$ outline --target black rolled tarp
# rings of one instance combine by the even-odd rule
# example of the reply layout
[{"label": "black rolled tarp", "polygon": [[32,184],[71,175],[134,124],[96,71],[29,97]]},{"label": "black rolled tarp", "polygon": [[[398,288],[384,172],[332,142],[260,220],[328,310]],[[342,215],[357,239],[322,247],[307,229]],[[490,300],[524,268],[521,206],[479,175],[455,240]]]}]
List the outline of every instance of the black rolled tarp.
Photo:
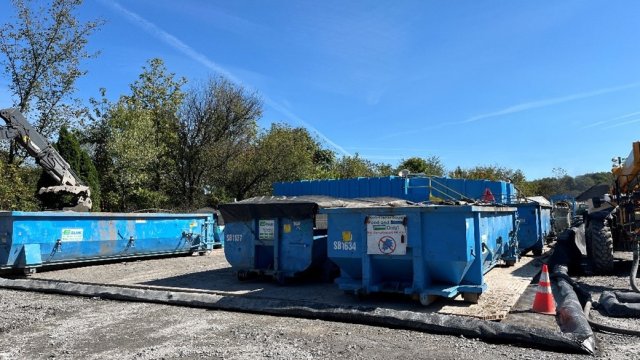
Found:
[{"label": "black rolled tarp", "polygon": [[593,354],[593,348],[582,339],[571,334],[566,334],[544,329],[500,323],[465,317],[377,308],[353,307],[339,307],[322,304],[298,301],[222,294],[173,291],[89,284],[69,283],[45,280],[12,280],[0,278],[0,287],[9,289],[92,297],[115,300],[137,301],[229,311],[343,322],[427,332],[462,336],[498,343],[518,344],[524,346],[563,352]]},{"label": "black rolled tarp", "polygon": [[600,306],[608,316],[616,317],[635,318],[640,318],[640,293],[604,291],[598,301]]},{"label": "black rolled tarp", "polygon": [[556,265],[551,275],[555,298],[557,303],[556,316],[558,323],[563,333],[570,334],[581,342],[585,348],[589,349],[591,353],[595,353],[595,337],[593,331],[583,310],[586,301],[590,301],[590,295],[581,291],[578,294],[574,281],[567,275],[568,271],[566,266],[562,265]]}]

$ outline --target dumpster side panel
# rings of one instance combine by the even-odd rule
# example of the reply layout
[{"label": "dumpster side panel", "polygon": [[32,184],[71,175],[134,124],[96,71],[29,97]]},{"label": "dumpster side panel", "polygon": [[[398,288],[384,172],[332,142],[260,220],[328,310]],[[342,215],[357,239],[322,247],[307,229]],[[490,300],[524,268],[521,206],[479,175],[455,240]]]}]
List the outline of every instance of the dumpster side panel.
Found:
[{"label": "dumpster side panel", "polygon": [[551,232],[551,208],[547,206],[542,206],[537,203],[527,203],[525,204],[514,204],[518,209],[518,215],[520,221],[518,235],[519,251],[541,250],[546,236]]},{"label": "dumpster side panel", "polygon": [[437,211],[422,212],[423,224],[424,260],[427,266],[432,282],[439,283],[456,284],[460,283],[472,264],[475,245],[474,239],[476,230],[473,225],[473,220],[469,214],[461,213],[441,212]]},{"label": "dumpster side panel", "polygon": [[279,264],[278,268],[290,276],[292,276],[296,273],[304,271],[309,268],[312,264],[317,263],[315,257],[323,257],[323,253],[314,253],[313,219],[299,220],[281,219],[280,224],[280,248]]},{"label": "dumpster side panel", "polygon": [[521,204],[516,205],[518,208],[518,214],[520,222],[519,225],[518,237],[519,249],[522,251],[529,250],[536,245],[540,239],[539,228],[540,220],[539,205],[531,203]]},{"label": "dumpster side panel", "polygon": [[255,221],[251,220],[252,221],[238,222],[229,222],[225,223],[224,233],[225,243],[224,250],[226,259],[233,268],[245,270],[254,268],[255,264],[254,257],[255,229],[256,228]]},{"label": "dumpster side panel", "polygon": [[[365,292],[398,292],[407,294],[432,295],[452,297],[461,292],[480,293],[486,289],[484,274],[501,260],[513,246],[510,234],[514,230],[515,208],[499,210],[472,206],[417,206],[411,207],[324,209],[329,221],[329,258],[340,267],[341,277],[336,281],[340,288],[346,291]],[[406,252],[398,251],[398,234],[404,233],[394,226],[403,218],[406,234]],[[375,227],[384,218],[392,221],[386,229],[381,226],[378,233]],[[387,253],[384,248],[390,236],[395,242]],[[379,253],[368,249],[378,238]]]},{"label": "dumpster side panel", "polygon": [[480,249],[482,256],[482,273],[485,273],[495,266],[499,261],[503,259],[504,255],[509,253],[511,247],[513,246],[510,234],[513,230],[513,226],[515,213],[503,212],[498,213],[486,212],[479,212],[480,233],[475,235],[480,236]]},{"label": "dumpster side panel", "polygon": [[[0,268],[20,268],[61,263],[76,262],[166,254],[174,254],[208,250],[214,245],[213,214],[126,214],[51,212],[14,212],[3,214],[4,220],[1,225],[0,233],[7,234],[4,249],[0,255]],[[42,263],[35,262],[39,255]]]},{"label": "dumpster side panel", "polygon": [[366,238],[363,237],[364,225],[364,215],[359,212],[353,211],[336,213],[332,212],[328,212],[328,248],[327,252],[328,256],[340,269],[341,273],[341,277],[335,281],[340,284],[355,283],[361,283],[362,275],[362,258],[366,252]]},{"label": "dumpster side panel", "polygon": [[314,218],[294,219],[283,217],[277,218],[253,218],[249,220],[232,222],[225,225],[225,255],[229,263],[238,274],[258,273],[275,277],[279,281],[287,278],[294,277],[315,267],[319,267],[325,264],[327,256],[327,249],[326,236],[314,236]]}]

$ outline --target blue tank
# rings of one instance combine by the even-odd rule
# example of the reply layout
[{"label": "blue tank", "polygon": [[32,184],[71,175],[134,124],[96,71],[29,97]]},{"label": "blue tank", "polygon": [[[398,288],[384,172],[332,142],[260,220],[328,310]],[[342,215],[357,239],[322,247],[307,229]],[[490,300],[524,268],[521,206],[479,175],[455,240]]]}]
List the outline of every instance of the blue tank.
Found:
[{"label": "blue tank", "polygon": [[514,230],[517,222],[516,208],[487,206],[456,206],[416,205],[412,206],[399,206],[330,208],[319,210],[328,215],[328,256],[340,269],[341,276],[335,280],[341,290],[358,294],[382,292],[392,292],[418,296],[423,304],[428,304],[437,296],[450,298],[462,293],[466,301],[475,302],[487,286],[484,280],[484,274],[501,261],[511,265],[518,259],[517,238]]},{"label": "blue tank", "polygon": [[67,263],[76,263],[100,260],[201,252],[205,252],[216,246],[215,233],[216,225],[212,214],[112,213],[44,212],[0,212],[0,269],[16,268],[29,270],[48,265]]}]

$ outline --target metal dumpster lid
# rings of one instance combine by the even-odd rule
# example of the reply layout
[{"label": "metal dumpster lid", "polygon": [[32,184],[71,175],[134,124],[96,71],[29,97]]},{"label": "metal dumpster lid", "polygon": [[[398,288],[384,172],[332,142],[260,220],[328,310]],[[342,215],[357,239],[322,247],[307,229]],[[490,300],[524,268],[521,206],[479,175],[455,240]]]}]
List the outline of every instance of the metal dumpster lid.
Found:
[{"label": "metal dumpster lid", "polygon": [[253,219],[278,218],[283,218],[302,219],[313,218],[320,208],[370,207],[377,206],[409,206],[415,204],[405,200],[387,197],[373,198],[345,199],[326,196],[318,196],[311,195],[307,196],[268,196],[256,197],[232,203],[223,204],[218,207],[225,222],[246,221]]}]

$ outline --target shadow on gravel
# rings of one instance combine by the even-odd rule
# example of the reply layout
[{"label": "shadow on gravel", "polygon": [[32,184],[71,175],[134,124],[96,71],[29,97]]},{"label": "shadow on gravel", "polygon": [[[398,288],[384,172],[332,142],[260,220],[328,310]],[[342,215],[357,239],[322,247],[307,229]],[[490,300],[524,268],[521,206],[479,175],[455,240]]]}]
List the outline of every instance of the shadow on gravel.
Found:
[{"label": "shadow on gravel", "polygon": [[419,304],[419,302],[406,295],[385,293],[373,294],[365,296],[356,296],[352,294],[346,294],[333,284],[311,279],[292,279],[286,286],[280,285],[269,277],[239,281],[231,268],[224,268],[187,274],[144,282],[138,285],[154,286],[179,290],[197,290],[249,298],[258,298],[288,300],[315,303],[334,307],[351,306],[375,307],[424,313],[430,313],[437,312],[442,306],[454,304],[459,302],[461,306],[469,306],[465,302],[448,299],[442,299],[442,304],[425,307]]}]

